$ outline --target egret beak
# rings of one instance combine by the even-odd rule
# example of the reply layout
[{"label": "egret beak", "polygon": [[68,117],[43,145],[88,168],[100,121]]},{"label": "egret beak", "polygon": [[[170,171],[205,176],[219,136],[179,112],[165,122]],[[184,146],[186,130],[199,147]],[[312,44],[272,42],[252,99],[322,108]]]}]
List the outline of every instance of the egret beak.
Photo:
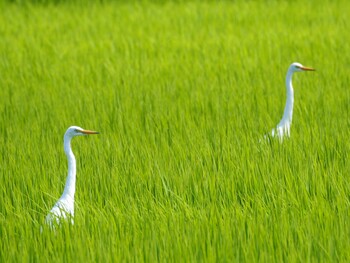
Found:
[{"label": "egret beak", "polygon": [[81,133],[89,135],[90,134],[98,134],[100,133],[96,131],[86,130],[82,130]]},{"label": "egret beak", "polygon": [[314,68],[306,67],[303,66],[298,68],[302,69],[300,70],[309,71],[315,71],[315,69]]}]

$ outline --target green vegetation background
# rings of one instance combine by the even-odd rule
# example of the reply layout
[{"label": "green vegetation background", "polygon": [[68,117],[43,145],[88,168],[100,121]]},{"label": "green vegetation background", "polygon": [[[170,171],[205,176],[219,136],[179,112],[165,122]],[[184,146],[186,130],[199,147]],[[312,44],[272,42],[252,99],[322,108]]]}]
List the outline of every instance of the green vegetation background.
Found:
[{"label": "green vegetation background", "polygon": [[[349,223],[350,191],[348,155],[350,146],[349,139],[349,84],[350,46],[349,25],[350,3],[345,1],[31,1],[0,1],[0,258],[0,262],[37,261],[64,262],[172,261],[241,262],[346,262],[350,260],[350,227]],[[63,150],[63,134],[70,125],[101,131],[101,135],[73,139],[73,150],[77,159],[77,179],[75,225],[63,227],[54,234],[46,229],[40,233],[46,214],[63,191],[67,166]],[[295,103],[291,138],[281,144],[276,141],[268,143],[261,139],[281,118],[285,101],[284,79],[287,68],[294,61],[317,68],[317,72],[294,75]]]}]

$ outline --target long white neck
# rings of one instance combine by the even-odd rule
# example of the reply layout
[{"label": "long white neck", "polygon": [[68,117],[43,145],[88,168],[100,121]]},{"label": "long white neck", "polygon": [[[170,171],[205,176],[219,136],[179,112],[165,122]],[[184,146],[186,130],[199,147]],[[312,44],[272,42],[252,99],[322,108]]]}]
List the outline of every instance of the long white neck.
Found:
[{"label": "long white neck", "polygon": [[64,135],[64,150],[66,154],[68,162],[68,174],[65,186],[64,191],[61,198],[66,197],[64,198],[69,198],[74,200],[75,189],[76,181],[76,160],[71,148],[71,141],[72,137]]},{"label": "long white neck", "polygon": [[288,127],[291,123],[292,121],[293,110],[294,98],[294,92],[292,84],[292,78],[293,72],[289,70],[287,73],[286,80],[286,103],[283,116],[278,126],[285,126],[287,123]]}]

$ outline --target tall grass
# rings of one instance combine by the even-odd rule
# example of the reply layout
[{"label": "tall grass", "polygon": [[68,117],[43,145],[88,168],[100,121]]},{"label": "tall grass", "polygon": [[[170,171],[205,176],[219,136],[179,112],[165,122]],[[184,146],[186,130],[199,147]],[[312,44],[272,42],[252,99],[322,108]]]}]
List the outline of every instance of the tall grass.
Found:
[{"label": "tall grass", "polygon": [[[0,15],[0,135],[1,154],[0,179],[0,261],[101,261],[164,261],[313,262],[317,261],[345,262],[350,260],[350,227],[349,222],[350,192],[348,156],[349,150],[349,73],[350,49],[347,31],[350,5],[347,1],[295,1],[291,3],[279,1],[108,2],[83,4],[79,2],[34,2],[24,4],[1,2]],[[75,221],[74,227],[67,225],[55,233],[40,230],[46,215],[63,190],[67,166],[63,150],[63,134],[70,124],[100,131],[101,135],[73,139],[73,150],[78,161]],[[275,126],[281,117],[285,101],[284,77],[289,64],[295,61],[317,68],[317,73],[297,73],[294,78],[295,96],[294,116],[290,139],[283,142],[261,142],[261,138]]]}]

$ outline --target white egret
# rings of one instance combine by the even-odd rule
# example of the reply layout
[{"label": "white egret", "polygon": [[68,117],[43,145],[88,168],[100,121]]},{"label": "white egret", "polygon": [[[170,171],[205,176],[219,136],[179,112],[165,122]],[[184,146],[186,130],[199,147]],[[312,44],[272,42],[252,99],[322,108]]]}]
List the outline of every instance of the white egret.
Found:
[{"label": "white egret", "polygon": [[95,131],[85,130],[79,127],[75,126],[71,126],[66,130],[64,137],[64,150],[68,160],[68,174],[63,194],[58,200],[49,213],[46,218],[46,223],[53,229],[55,225],[59,225],[61,220],[69,220],[71,224],[74,224],[73,217],[74,219],[74,199],[76,180],[76,160],[71,148],[71,139],[76,136],[94,134],[99,134]]},{"label": "white egret", "polygon": [[315,69],[308,67],[306,67],[299,63],[295,62],[294,61],[289,67],[286,78],[286,103],[283,116],[281,120],[278,124],[276,128],[272,130],[271,134],[273,138],[274,137],[276,136],[281,140],[283,140],[283,137],[286,136],[290,137],[290,128],[292,121],[293,110],[294,98],[294,92],[292,84],[292,76],[294,72],[309,71],[315,71]]}]

